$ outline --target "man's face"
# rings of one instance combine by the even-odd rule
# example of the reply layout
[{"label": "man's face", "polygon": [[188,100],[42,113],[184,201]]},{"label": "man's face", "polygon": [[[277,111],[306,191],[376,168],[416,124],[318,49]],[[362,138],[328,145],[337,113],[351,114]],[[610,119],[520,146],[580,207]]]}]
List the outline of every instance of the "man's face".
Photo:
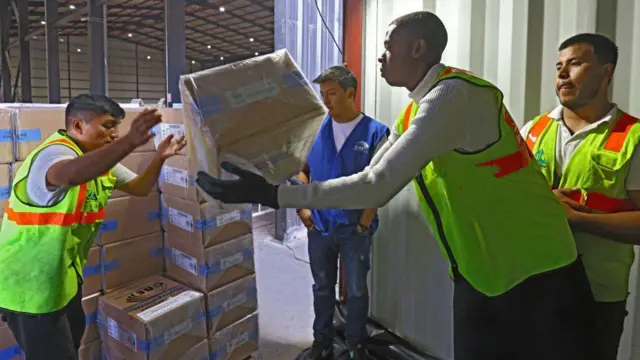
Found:
[{"label": "man's face", "polygon": [[570,46],[559,53],[558,60],[556,67],[557,71],[556,76],[556,93],[562,105],[570,109],[577,109],[583,107],[593,100],[602,90],[606,91],[612,72],[612,64],[603,65],[598,62],[591,45],[581,43]]},{"label": "man's face", "polygon": [[381,75],[390,86],[404,87],[408,86],[411,79],[411,70],[410,66],[413,60],[412,53],[412,42],[406,31],[398,30],[396,25],[390,25],[385,36],[384,45],[385,50],[378,60],[381,65],[380,68]]},{"label": "man's face", "polygon": [[350,88],[345,91],[336,81],[328,81],[320,83],[320,90],[323,102],[328,109],[330,116],[335,117],[345,113],[353,104],[354,89]]},{"label": "man's face", "polygon": [[114,119],[110,114],[106,114],[97,116],[88,121],[80,119],[74,119],[72,125],[77,134],[78,139],[82,148],[86,152],[98,149],[116,140],[119,136],[118,127],[121,123],[121,119]]}]

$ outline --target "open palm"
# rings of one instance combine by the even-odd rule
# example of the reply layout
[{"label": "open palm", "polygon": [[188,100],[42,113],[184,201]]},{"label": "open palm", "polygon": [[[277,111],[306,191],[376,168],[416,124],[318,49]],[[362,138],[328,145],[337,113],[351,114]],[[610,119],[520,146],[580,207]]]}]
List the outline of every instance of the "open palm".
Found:
[{"label": "open palm", "polygon": [[186,145],[186,140],[183,134],[178,140],[174,140],[174,136],[175,135],[171,134],[158,144],[157,149],[158,153],[162,159],[166,159],[179,153]]}]

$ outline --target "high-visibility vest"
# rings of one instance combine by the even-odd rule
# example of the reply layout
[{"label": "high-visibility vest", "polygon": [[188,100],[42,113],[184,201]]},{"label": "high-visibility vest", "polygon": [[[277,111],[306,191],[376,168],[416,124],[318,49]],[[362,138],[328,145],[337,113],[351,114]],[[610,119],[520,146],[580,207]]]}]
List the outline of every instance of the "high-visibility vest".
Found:
[{"label": "high-visibility vest", "polygon": [[58,310],[65,306],[78,291],[78,279],[87,260],[88,253],[103,221],[108,199],[115,186],[116,179],[112,170],[90,182],[70,188],[64,198],[56,204],[46,207],[30,203],[27,193],[27,181],[33,160],[42,149],[54,144],[67,146],[81,156],[83,152],[64,131],[58,131],[52,135],[40,146],[29,155],[17,172],[6,208],[0,233],[0,307],[12,311],[36,314],[46,313]]},{"label": "high-visibility vest", "polygon": [[[499,115],[500,138],[483,150],[472,152],[451,151],[432,160],[413,181],[424,212],[439,241],[440,247],[451,264],[450,272],[452,277],[462,276],[478,291],[488,296],[501,295],[531,276],[565,266],[577,260],[577,251],[565,212],[547,185],[544,177],[540,171],[503,102],[503,95],[494,85],[466,71],[446,66],[438,75],[433,85],[448,79],[461,79],[477,86],[494,88]],[[407,130],[418,109],[418,105],[412,102],[397,119],[396,128],[400,134]]]},{"label": "high-visibility vest", "polygon": [[[571,198],[598,213],[613,213],[633,210],[635,206],[625,188],[625,183],[632,155],[640,142],[640,120],[622,111],[618,111],[616,118],[600,125],[586,136],[570,158],[563,171],[556,168],[556,144],[559,125],[546,114],[540,115],[534,119],[527,135],[527,144],[534,154],[551,188],[580,188],[571,194]],[[595,299],[604,302],[624,301],[628,293],[629,274],[634,258],[633,245],[624,244],[584,232],[575,232],[575,239],[585,267]]]}]

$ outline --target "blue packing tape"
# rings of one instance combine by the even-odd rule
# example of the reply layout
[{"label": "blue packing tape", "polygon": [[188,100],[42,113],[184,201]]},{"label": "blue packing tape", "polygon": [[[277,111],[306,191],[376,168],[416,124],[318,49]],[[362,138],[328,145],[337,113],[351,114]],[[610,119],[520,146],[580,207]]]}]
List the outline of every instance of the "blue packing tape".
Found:
[{"label": "blue packing tape", "polygon": [[294,72],[290,72],[282,74],[282,80],[285,85],[289,88],[295,88],[307,85],[307,82],[303,74],[298,71],[292,71]]},{"label": "blue packing tape", "polygon": [[152,258],[163,257],[165,250],[166,249],[162,246],[154,246],[156,247],[152,247],[149,252],[149,258]]},{"label": "blue packing tape", "polygon": [[197,105],[203,117],[214,115],[221,113],[225,110],[224,102],[221,96],[215,95],[210,95],[208,96],[198,97],[196,100]]},{"label": "blue packing tape", "polygon": [[114,261],[103,262],[102,265],[102,271],[105,272],[110,272],[120,267],[120,261],[116,260],[112,260]]},{"label": "blue packing tape", "polygon": [[155,221],[159,221],[161,218],[161,212],[159,211],[152,211],[148,213],[147,220],[150,222]]},{"label": "blue packing tape", "polygon": [[87,265],[83,267],[83,277],[89,277],[99,275],[101,270],[101,264],[93,264],[91,265]]},{"label": "blue packing tape", "polygon": [[[228,354],[227,353],[227,346],[226,344],[222,345],[221,343],[222,347],[221,345],[217,350],[212,352],[210,355],[210,360],[219,360],[224,359],[224,355]],[[249,340],[252,341],[257,342],[258,338],[258,331],[256,330],[250,333],[249,336]]]},{"label": "blue packing tape", "polygon": [[[220,261],[221,259],[212,264],[206,265],[199,265],[198,274],[200,276],[207,276],[214,275],[222,271]],[[248,258],[253,256],[253,249],[245,249],[242,251],[243,257],[243,262]]]},{"label": "blue packing tape", "polygon": [[11,187],[9,186],[3,186],[1,187],[0,188],[0,199],[9,199],[11,190]]},{"label": "blue packing tape", "polygon": [[14,132],[10,129],[0,129],[0,142],[12,142],[14,138],[13,133]]},{"label": "blue packing tape", "polygon": [[108,220],[103,222],[99,230],[99,233],[109,232],[114,231],[118,229],[118,221],[116,220]]},{"label": "blue packing tape", "polygon": [[85,320],[86,326],[90,326],[98,324],[97,323],[97,312],[93,312],[93,313],[88,314],[85,316]]},{"label": "blue packing tape", "polygon": [[18,142],[23,142],[42,141],[42,137],[40,129],[21,129],[23,130],[19,130],[17,134]]},{"label": "blue packing tape", "polygon": [[22,351],[19,345],[18,346],[17,344],[10,347],[4,349],[0,349],[0,360],[13,360],[17,357],[19,357],[22,355]]},{"label": "blue packing tape", "polygon": [[[157,335],[148,340],[138,340],[138,347],[142,353],[150,353],[156,349],[163,346],[167,344],[165,336],[166,332]],[[192,315],[191,320],[191,324],[192,326],[197,324],[204,320],[206,317],[204,312],[197,312]],[[186,332],[190,329],[185,329]]]},{"label": "blue packing tape", "polygon": [[[209,311],[208,311],[207,315],[209,319],[213,319],[217,318],[222,315],[224,310],[222,305],[219,305],[213,309]],[[245,292],[248,301],[249,300],[257,300],[257,292],[256,288],[253,287],[249,289],[248,288]]]},{"label": "blue packing tape", "polygon": [[[194,221],[194,225],[196,230],[201,230],[199,231],[205,230],[214,229],[218,228],[217,223],[219,217],[223,217],[226,215],[221,215],[219,216],[205,219],[201,219]],[[252,210],[248,208],[240,210],[240,219],[246,220],[252,218]]]}]

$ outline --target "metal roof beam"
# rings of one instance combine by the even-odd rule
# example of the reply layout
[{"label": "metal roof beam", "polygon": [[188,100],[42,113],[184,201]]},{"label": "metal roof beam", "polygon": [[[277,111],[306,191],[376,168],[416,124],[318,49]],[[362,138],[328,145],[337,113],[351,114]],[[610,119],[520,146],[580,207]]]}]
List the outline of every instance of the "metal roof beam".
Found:
[{"label": "metal roof beam", "polygon": [[[215,1],[211,0],[186,0],[188,5],[195,5],[207,9],[219,10],[219,6],[215,4]],[[245,19],[234,14],[232,10],[226,13],[230,16],[252,25],[266,31],[271,31],[274,29],[270,29],[261,24],[260,24],[248,19]],[[225,30],[231,31],[237,34],[240,34],[234,30],[223,25],[217,24],[215,25],[225,28]]]}]

